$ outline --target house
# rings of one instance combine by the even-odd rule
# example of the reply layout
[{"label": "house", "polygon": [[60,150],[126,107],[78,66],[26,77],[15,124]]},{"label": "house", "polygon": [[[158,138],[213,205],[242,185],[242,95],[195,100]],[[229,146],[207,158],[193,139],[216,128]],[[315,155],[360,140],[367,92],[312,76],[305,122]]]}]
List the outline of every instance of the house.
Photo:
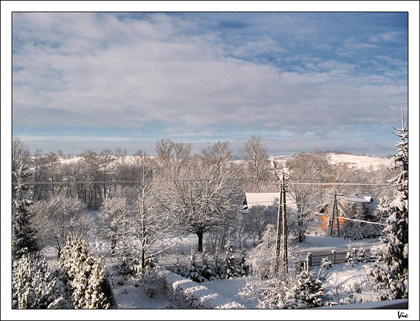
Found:
[{"label": "house", "polygon": [[[242,211],[245,211],[255,206],[264,206],[268,207],[269,206],[274,205],[278,206],[279,198],[279,193],[245,193],[243,204]],[[291,198],[286,195],[286,209],[297,210],[296,205]]]},{"label": "house", "polygon": [[374,213],[380,203],[371,195],[355,195],[353,196],[337,196],[337,201],[339,210],[343,212],[346,217],[351,218],[355,218],[357,217],[361,219],[369,220],[374,217]]},{"label": "house", "polygon": [[[374,213],[380,203],[371,195],[355,195],[351,196],[337,195],[338,218],[340,227],[343,227],[345,223],[345,218],[352,219],[357,218],[363,220],[370,220],[374,217]],[[322,206],[322,209],[318,212],[327,214],[324,216],[319,217],[322,229],[327,230],[329,226],[329,221],[332,214],[332,209],[333,201],[330,201]]]}]

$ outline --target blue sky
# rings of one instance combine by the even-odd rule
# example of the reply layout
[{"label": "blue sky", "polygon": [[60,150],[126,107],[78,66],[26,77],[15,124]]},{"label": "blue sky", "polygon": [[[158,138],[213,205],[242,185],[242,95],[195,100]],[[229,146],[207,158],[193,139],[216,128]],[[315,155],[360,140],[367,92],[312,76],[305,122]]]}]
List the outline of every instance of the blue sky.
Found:
[{"label": "blue sky", "polygon": [[13,13],[13,134],[27,143],[32,150],[41,149],[45,152],[61,150],[65,153],[79,153],[87,149],[96,150],[124,148],[131,154],[141,149],[153,155],[156,142],[163,138],[191,143],[197,152],[219,140],[229,141],[235,153],[252,134],[263,138],[271,155],[319,149],[382,155],[394,154],[396,139],[391,130],[401,124],[401,102],[407,103],[407,13],[376,12],[364,13],[298,13],[272,12],[212,13],[208,12],[160,13]]}]

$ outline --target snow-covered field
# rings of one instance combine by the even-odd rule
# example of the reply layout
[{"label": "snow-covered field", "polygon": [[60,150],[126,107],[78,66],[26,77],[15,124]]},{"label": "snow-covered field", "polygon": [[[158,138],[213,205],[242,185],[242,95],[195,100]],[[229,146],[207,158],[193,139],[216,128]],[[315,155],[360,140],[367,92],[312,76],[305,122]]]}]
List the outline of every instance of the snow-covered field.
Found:
[{"label": "snow-covered field", "polygon": [[370,167],[376,169],[381,166],[385,166],[387,167],[391,165],[391,159],[372,156],[356,155],[350,154],[328,153],[331,159],[331,164],[347,163],[351,167],[367,169]]},{"label": "snow-covered field", "polygon": [[[334,164],[346,163],[349,167],[353,167],[359,169],[369,169],[370,167],[373,169],[377,169],[382,166],[387,167],[391,165],[391,159],[382,157],[361,155],[354,154],[334,153],[327,153],[330,159],[330,163],[336,165]],[[269,160],[278,162],[280,165],[284,165],[293,155],[284,155],[280,156],[273,156],[269,157]]]}]

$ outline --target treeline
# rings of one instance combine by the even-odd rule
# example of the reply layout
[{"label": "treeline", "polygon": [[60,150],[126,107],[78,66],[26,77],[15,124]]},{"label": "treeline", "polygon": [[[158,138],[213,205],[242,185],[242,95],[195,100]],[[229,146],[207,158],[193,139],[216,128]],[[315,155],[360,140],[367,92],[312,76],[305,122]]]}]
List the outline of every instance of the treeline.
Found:
[{"label": "treeline", "polygon": [[[84,233],[89,223],[85,216],[80,216],[78,220],[71,220],[78,213],[83,212],[83,208],[103,210],[116,204],[124,204],[124,211],[136,217],[136,225],[143,232],[136,235],[146,235],[152,216],[170,224],[172,232],[196,234],[198,241],[198,251],[202,250],[205,233],[213,248],[222,248],[233,235],[239,244],[251,237],[256,243],[260,241],[266,225],[275,223],[276,204],[261,204],[269,207],[256,207],[245,214],[239,212],[246,192],[277,192],[278,188],[272,165],[268,159],[267,149],[261,137],[252,136],[240,150],[241,162],[233,162],[232,151],[228,142],[218,142],[205,149],[199,154],[193,154],[190,144],[163,139],[156,143],[156,157],[151,157],[141,150],[131,157],[119,149],[114,153],[107,149],[99,153],[85,151],[77,162],[62,162],[56,153],[43,154],[40,150],[31,156],[26,146],[17,138],[13,141],[13,191],[15,195],[18,178],[17,169],[24,164],[29,169],[24,181],[28,189],[26,198],[36,204],[32,207],[37,214],[34,219],[39,228],[38,235],[44,235],[43,239],[55,243],[59,252],[67,233],[65,229],[78,229]],[[320,206],[331,200],[334,191],[348,195],[366,193],[373,189],[369,186],[358,186],[348,185],[338,186],[333,190],[321,185],[302,185],[301,182],[343,182],[384,183],[395,174],[385,168],[374,170],[354,169],[345,164],[332,165],[327,154],[317,150],[312,153],[299,153],[287,161],[285,166],[290,178],[287,193],[296,205],[296,210],[289,213],[289,231],[302,242],[307,234],[315,229],[313,212],[319,210]],[[391,190],[383,188],[375,190],[375,196],[382,197]],[[54,233],[47,229],[53,221],[62,230]],[[152,237],[139,237],[140,243],[151,242]],[[116,236],[110,236],[111,241]]]}]

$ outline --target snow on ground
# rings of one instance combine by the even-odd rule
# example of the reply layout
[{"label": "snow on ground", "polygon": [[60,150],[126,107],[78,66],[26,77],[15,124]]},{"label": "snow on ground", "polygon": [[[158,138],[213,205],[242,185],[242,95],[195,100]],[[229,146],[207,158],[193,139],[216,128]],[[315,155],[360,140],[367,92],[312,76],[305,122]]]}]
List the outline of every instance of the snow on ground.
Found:
[{"label": "snow on ground", "polygon": [[141,288],[130,285],[125,285],[123,286],[114,288],[114,296],[118,309],[169,309],[174,307],[170,302],[166,294],[162,292],[151,298],[142,293]]},{"label": "snow on ground", "polygon": [[239,303],[246,307],[248,309],[253,309],[257,308],[258,302],[256,301],[247,300],[239,295],[243,288],[246,286],[247,282],[251,282],[255,280],[255,277],[242,277],[244,278],[230,279],[218,279],[201,283],[206,286],[208,289],[218,293]]},{"label": "snow on ground", "polygon": [[[347,304],[351,304],[377,301],[377,294],[371,291],[369,286],[365,268],[369,263],[358,263],[353,266],[346,264],[337,264],[328,270],[322,269],[325,278],[324,285],[325,293],[327,293],[330,301],[334,301],[338,303]],[[319,267],[313,267],[311,270],[318,273],[320,269]]]},{"label": "snow on ground", "polygon": [[387,166],[387,167],[391,165],[391,159],[372,156],[356,155],[350,154],[328,153],[331,159],[331,164],[347,163],[351,167],[355,167],[359,169],[363,168],[368,169],[371,165],[373,169],[377,169],[381,166]]},{"label": "snow on ground", "polygon": [[347,250],[349,243],[352,248],[358,248],[362,247],[366,249],[376,246],[380,244],[379,237],[375,238],[352,241],[337,237],[317,236],[307,236],[302,244],[295,241],[291,242],[291,246],[299,246],[300,252],[329,252],[334,249],[335,251]]},{"label": "snow on ground", "polygon": [[[354,154],[331,153],[327,153],[331,160],[331,164],[347,163],[351,167],[368,169],[371,165],[374,170],[381,166],[391,166],[391,159],[373,156],[360,155]],[[119,164],[123,163],[130,164],[135,164],[138,157],[136,156],[124,156],[120,157],[115,157],[114,164]],[[294,155],[292,154],[288,155],[282,155],[270,156],[268,160],[277,162],[281,165],[285,165],[286,161]],[[75,163],[83,158],[81,157],[74,157],[67,159],[62,159],[60,160],[62,164],[66,164]],[[245,162],[242,160],[233,160],[232,163],[238,164],[242,164]]]},{"label": "snow on ground", "polygon": [[[373,156],[359,155],[355,154],[333,153],[326,153],[330,158],[330,163],[332,164],[347,163],[350,167],[354,167],[360,169],[368,169],[371,165],[373,169],[377,169],[381,166],[387,166],[387,167],[391,165],[391,159]],[[294,155],[283,155],[281,156],[270,156],[268,160],[277,162],[281,165],[283,165]]]}]

